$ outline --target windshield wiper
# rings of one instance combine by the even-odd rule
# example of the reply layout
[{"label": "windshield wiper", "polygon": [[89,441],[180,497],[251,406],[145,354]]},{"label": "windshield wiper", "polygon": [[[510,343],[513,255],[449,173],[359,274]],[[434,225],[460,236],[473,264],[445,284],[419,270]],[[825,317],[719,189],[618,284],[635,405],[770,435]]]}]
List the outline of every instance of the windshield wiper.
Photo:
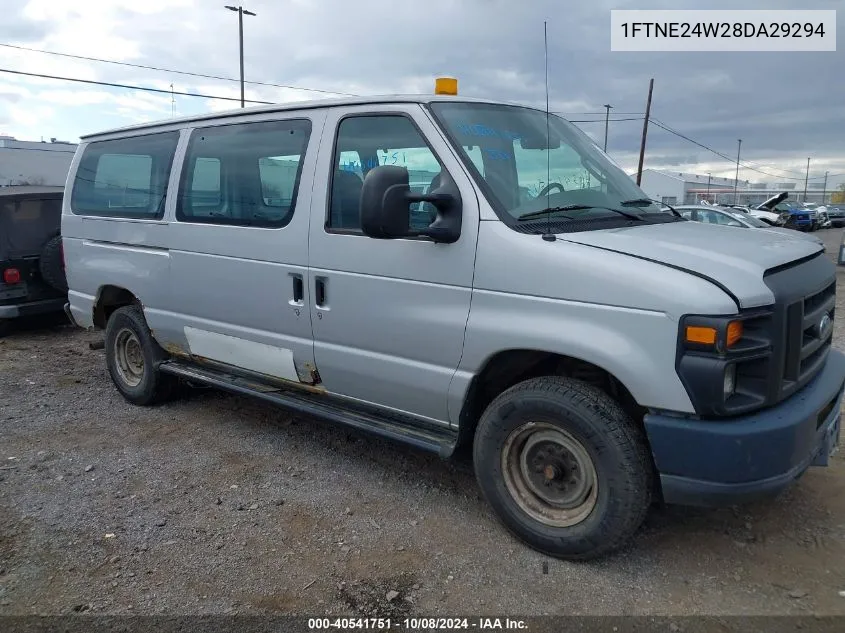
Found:
[{"label": "windshield wiper", "polygon": [[622,206],[646,206],[651,205],[654,201],[650,199],[646,198],[641,198],[637,199],[634,199],[622,201],[620,204]]},{"label": "windshield wiper", "polygon": [[[572,204],[563,206],[551,207],[545,209],[527,213],[522,215],[517,218],[518,221],[528,220],[545,217],[552,213],[559,213],[567,211],[582,210],[591,208],[587,205]],[[561,217],[572,221],[575,218],[565,215]]]},{"label": "windshield wiper", "polygon": [[[552,213],[581,210],[594,209],[601,209],[610,211],[626,217],[633,220],[643,221],[642,217],[636,214],[619,209],[602,206],[575,204],[556,207],[552,207],[545,209],[527,213],[522,215],[517,218],[518,221],[522,221],[543,218]],[[566,219],[573,220],[572,216],[562,216]]]},{"label": "windshield wiper", "polygon": [[661,204],[667,207],[677,217],[683,217],[676,209],[667,203],[649,198],[641,198],[639,199],[635,199],[623,201],[619,205],[624,207],[631,206],[637,207],[648,206],[654,203]]}]

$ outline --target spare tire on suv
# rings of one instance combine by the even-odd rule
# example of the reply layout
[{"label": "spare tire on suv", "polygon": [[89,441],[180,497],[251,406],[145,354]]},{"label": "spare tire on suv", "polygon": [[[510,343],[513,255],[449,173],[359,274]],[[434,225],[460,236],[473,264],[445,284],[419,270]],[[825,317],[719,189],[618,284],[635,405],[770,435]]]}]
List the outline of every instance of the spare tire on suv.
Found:
[{"label": "spare tire on suv", "polygon": [[39,262],[40,272],[43,280],[55,289],[66,293],[68,289],[64,266],[61,235],[56,235],[47,242],[42,249]]}]

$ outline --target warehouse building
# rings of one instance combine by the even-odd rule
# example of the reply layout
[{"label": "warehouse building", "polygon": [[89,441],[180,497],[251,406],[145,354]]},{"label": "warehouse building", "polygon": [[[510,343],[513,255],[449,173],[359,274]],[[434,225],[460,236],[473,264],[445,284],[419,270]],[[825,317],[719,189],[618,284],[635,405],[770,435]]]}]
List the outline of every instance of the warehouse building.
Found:
[{"label": "warehouse building", "polygon": [[835,195],[841,184],[831,181],[825,182],[816,178],[807,183],[806,196],[804,190],[804,182],[795,180],[779,182],[751,182],[747,180],[740,180],[735,184],[735,180],[731,178],[714,177],[707,174],[697,174],[646,169],[642,172],[641,187],[648,197],[670,204],[695,204],[705,201],[716,204],[732,204],[757,205],[785,190],[788,194],[788,199],[796,201],[804,201],[827,204],[837,200]]},{"label": "warehouse building", "polygon": [[0,136],[0,186],[27,185],[64,186],[72,159],[77,146],[76,144],[60,141],[54,138],[49,141],[33,142],[21,141],[9,136]]},{"label": "warehouse building", "polygon": [[[669,204],[695,204],[703,200],[716,203],[732,203],[734,199],[734,179],[712,177],[706,174],[702,175],[680,172],[673,172],[645,169],[642,174],[641,187],[650,198]],[[737,187],[738,193],[744,193],[749,187],[748,181],[739,181]]]}]

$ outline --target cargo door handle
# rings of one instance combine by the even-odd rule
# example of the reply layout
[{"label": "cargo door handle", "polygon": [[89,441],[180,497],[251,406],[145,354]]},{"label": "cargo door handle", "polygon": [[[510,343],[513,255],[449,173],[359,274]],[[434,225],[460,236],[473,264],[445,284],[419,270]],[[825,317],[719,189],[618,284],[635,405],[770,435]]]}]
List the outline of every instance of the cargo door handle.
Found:
[{"label": "cargo door handle", "polygon": [[304,284],[302,275],[296,274],[291,274],[292,284],[292,293],[293,297],[291,303],[297,305],[302,305],[304,297]]},{"label": "cargo door handle", "polygon": [[322,277],[315,277],[315,302],[316,306],[322,308],[326,307],[326,279]]}]

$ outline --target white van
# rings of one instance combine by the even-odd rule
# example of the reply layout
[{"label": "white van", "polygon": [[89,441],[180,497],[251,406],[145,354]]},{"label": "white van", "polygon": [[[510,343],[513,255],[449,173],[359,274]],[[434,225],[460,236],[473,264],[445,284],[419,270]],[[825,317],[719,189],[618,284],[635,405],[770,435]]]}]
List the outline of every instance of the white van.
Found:
[{"label": "white van", "polygon": [[690,222],[652,202],[588,137],[562,118],[532,108],[452,96],[413,96],[319,101],[238,110],[134,126],[84,137],[74,158],[65,193],[62,226],[71,318],[83,328],[105,328],[108,371],[128,402],[146,406],[174,396],[179,380],[211,385],[450,456],[461,446],[471,447],[480,488],[506,527],[534,548],[555,556],[585,560],[616,549],[636,531],[653,499],[686,504],[724,504],[781,490],[812,465],[825,465],[837,442],[845,373],[845,356],[830,348],[836,287],[834,267],[818,245],[777,234]]}]

